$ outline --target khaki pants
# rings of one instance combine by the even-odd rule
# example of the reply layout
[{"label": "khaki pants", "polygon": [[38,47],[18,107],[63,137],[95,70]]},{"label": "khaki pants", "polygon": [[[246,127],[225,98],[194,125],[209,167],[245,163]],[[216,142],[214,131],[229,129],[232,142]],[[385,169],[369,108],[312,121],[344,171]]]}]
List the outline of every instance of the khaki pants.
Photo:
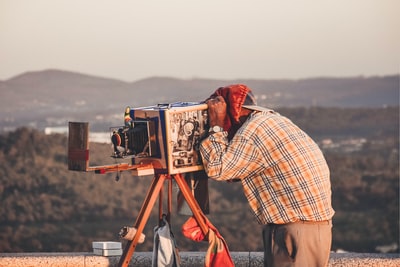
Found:
[{"label": "khaki pants", "polygon": [[279,225],[275,224],[269,224],[264,226],[263,231],[264,255],[264,267],[324,267],[328,265],[332,239],[332,224],[330,219],[329,221],[319,222],[298,222]]}]

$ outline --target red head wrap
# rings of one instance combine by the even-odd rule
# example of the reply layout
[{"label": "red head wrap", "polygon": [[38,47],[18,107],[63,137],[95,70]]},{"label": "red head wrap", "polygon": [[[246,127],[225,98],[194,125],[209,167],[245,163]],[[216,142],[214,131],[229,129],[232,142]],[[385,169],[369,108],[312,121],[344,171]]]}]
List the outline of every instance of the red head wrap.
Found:
[{"label": "red head wrap", "polygon": [[255,99],[250,88],[245,85],[241,84],[236,84],[218,88],[208,99],[214,98],[218,96],[222,96],[227,104],[227,117],[225,121],[223,126],[224,130],[228,131],[230,140],[236,132],[240,126],[239,121],[241,110],[243,104],[250,105],[256,105]]}]

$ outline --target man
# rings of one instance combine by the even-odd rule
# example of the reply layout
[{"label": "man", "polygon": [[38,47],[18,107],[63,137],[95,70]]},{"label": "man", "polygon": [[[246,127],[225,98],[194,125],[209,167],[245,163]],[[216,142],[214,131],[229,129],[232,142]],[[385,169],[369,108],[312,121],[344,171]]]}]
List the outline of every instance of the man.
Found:
[{"label": "man", "polygon": [[271,110],[258,107],[250,88],[244,85],[237,84],[220,88],[207,100],[210,131],[208,137],[202,141],[200,148],[204,166],[209,178],[220,181],[240,180],[245,194],[258,222],[263,225],[264,266],[270,267],[301,266],[299,267],[328,266],[332,236],[331,231],[334,211],[331,205],[331,190],[329,169],[322,153],[315,142],[305,133],[288,119]]}]

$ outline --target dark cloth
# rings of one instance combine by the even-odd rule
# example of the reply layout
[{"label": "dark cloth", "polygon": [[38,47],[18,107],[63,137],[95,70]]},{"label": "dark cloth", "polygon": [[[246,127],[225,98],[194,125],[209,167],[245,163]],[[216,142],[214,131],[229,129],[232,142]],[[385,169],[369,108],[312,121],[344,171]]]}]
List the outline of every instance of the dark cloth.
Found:
[{"label": "dark cloth", "polygon": [[[191,190],[193,195],[199,206],[204,214],[210,214],[209,202],[208,181],[208,177],[204,170],[185,174],[185,180]],[[177,210],[178,214],[183,215],[187,215],[191,216],[192,212],[185,199],[181,191],[179,191],[177,197]]]}]

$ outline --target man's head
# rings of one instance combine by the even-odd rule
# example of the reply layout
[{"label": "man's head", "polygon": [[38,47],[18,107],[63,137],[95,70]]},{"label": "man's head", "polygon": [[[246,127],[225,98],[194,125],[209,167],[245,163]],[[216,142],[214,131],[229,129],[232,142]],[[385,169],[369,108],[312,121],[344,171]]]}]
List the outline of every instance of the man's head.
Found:
[{"label": "man's head", "polygon": [[243,105],[249,106],[256,105],[256,101],[251,89],[245,85],[241,84],[233,84],[235,85],[230,85],[218,88],[208,99],[212,99],[218,96],[222,96],[227,104],[227,112],[230,117],[232,123],[237,123]]},{"label": "man's head", "polygon": [[256,106],[256,101],[251,89],[245,85],[241,84],[235,84],[222,87],[218,88],[208,99],[213,99],[218,96],[220,96],[225,100],[227,109],[227,118],[224,124],[224,129],[229,132],[229,136],[232,137],[239,127],[241,126],[243,117],[246,112],[243,109],[243,105],[250,106]]}]

